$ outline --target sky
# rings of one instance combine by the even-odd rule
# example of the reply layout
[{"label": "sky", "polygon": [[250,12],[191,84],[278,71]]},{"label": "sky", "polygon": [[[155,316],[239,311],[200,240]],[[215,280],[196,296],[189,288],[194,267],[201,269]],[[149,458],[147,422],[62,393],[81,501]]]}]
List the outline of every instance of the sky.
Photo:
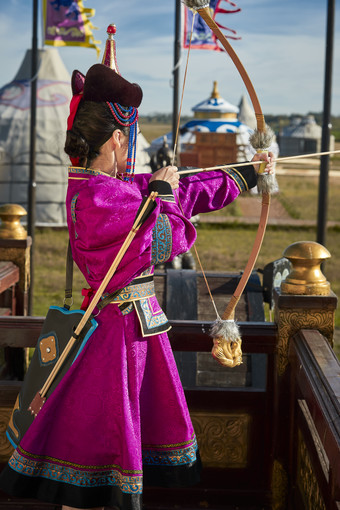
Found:
[{"label": "sky", "polygon": [[[327,0],[233,0],[242,12],[231,14],[219,15],[218,22],[235,30],[241,39],[230,42],[241,60],[255,88],[264,113],[271,114],[303,114],[322,111],[325,67]],[[173,99],[172,79],[175,13],[175,0],[84,0],[84,7],[96,9],[92,22],[99,29],[94,31],[95,38],[101,41],[101,57],[104,48],[107,24],[115,23],[117,27],[116,39],[118,64],[121,74],[130,81],[139,83],[145,92],[139,115],[171,112]],[[244,94],[249,98],[243,83],[234,65],[225,53],[196,49],[191,51],[184,95],[182,114],[191,115],[191,108],[211,95],[213,80],[217,80],[221,96],[236,106]],[[27,51],[32,45],[32,10],[33,0],[1,0],[0,29],[0,87],[12,81]],[[89,67],[98,61],[94,48],[63,47],[57,50],[70,74],[76,68],[85,73]],[[340,116],[340,2],[337,3],[335,18],[334,47],[331,114]],[[181,79],[182,84],[188,50],[182,50]],[[39,48],[43,43],[39,29]],[[39,28],[43,17],[39,15]]]}]

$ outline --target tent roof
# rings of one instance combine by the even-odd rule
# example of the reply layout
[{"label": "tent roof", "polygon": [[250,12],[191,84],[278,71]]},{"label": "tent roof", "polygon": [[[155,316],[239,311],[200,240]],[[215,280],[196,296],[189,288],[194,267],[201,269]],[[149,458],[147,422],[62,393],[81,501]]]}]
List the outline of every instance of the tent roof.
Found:
[{"label": "tent roof", "polygon": [[322,134],[322,128],[317,124],[313,115],[308,115],[301,118],[300,117],[296,117],[292,119],[291,124],[283,129],[283,136],[294,137],[308,138],[315,139],[320,139]]},{"label": "tent roof", "polygon": [[229,113],[238,114],[239,108],[233,105],[221,97],[218,91],[217,86],[217,81],[214,82],[213,90],[211,96],[207,99],[199,103],[191,109],[196,113],[201,112],[225,114],[223,113]]},{"label": "tent roof", "polygon": [[[65,201],[67,186],[69,160],[64,151],[65,135],[71,95],[71,78],[61,59],[57,49],[51,48],[39,51],[38,58],[36,146],[36,216],[38,225],[66,225],[66,216]],[[30,144],[30,99],[31,51],[28,50],[14,80],[0,89],[0,180],[2,184],[0,188],[0,203],[16,203],[28,210],[28,195]],[[149,157],[145,151],[146,140],[141,137],[135,165],[148,172]]]},{"label": "tent roof", "polygon": [[239,105],[239,110],[238,119],[243,123],[250,127],[251,129],[255,129],[257,125],[255,113],[252,107],[248,101],[245,95],[244,94],[241,98]]}]

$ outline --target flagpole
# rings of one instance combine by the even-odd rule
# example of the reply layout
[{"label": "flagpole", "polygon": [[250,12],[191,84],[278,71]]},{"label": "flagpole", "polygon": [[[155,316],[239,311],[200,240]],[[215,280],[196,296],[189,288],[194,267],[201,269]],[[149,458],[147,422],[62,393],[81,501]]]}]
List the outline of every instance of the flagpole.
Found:
[{"label": "flagpole", "polygon": [[31,93],[30,116],[30,147],[29,170],[28,195],[28,235],[32,237],[30,274],[30,281],[28,301],[28,315],[32,315],[33,305],[34,271],[34,252],[35,244],[34,240],[36,216],[36,129],[37,90],[38,55],[37,35],[38,15],[38,0],[33,0],[33,12],[32,35],[31,64]]},{"label": "flagpole", "polygon": [[173,104],[172,127],[172,145],[173,149],[176,137],[178,119],[179,109],[179,85],[180,65],[179,65],[181,53],[181,0],[175,0],[175,27],[174,50],[174,57],[173,80]]},{"label": "flagpole", "polygon": [[[335,4],[335,0],[328,0],[326,37],[325,60],[324,93],[323,116],[321,144],[321,152],[329,151],[331,123],[331,106],[332,84],[332,74],[334,30]],[[318,208],[317,225],[317,242],[325,246],[326,245],[328,197],[329,167],[329,155],[321,156],[319,183]]]}]

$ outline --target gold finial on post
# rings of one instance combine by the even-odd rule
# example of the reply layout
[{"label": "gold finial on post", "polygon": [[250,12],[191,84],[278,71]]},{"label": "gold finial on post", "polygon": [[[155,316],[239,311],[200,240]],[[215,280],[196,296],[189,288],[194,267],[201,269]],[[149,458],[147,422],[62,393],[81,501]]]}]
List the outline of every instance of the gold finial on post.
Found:
[{"label": "gold finial on post", "polygon": [[330,284],[326,279],[321,270],[321,263],[332,256],[325,247],[318,243],[309,241],[302,241],[291,244],[284,252],[283,256],[287,258],[292,264],[292,268],[289,274],[281,284],[281,290],[283,294],[304,295],[328,295],[330,292]]},{"label": "gold finial on post", "polygon": [[21,225],[20,221],[21,217],[27,215],[26,210],[21,206],[17,204],[5,204],[0,207],[0,216],[1,220],[0,231],[0,239],[27,239],[27,233],[23,226]]}]

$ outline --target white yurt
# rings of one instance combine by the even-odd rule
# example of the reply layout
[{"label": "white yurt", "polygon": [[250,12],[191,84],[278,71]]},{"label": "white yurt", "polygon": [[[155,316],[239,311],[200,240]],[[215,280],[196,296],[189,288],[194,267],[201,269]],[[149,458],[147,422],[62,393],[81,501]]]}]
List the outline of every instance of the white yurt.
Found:
[{"label": "white yurt", "polygon": [[256,118],[255,113],[253,108],[247,99],[245,95],[243,95],[238,106],[239,110],[238,116],[238,120],[242,123],[246,125],[251,129],[254,130],[257,126]]},{"label": "white yurt", "polygon": [[[67,170],[69,160],[63,149],[65,139],[66,123],[69,112],[69,102],[71,98],[71,78],[56,48],[39,50],[38,65],[36,127],[36,225],[41,226],[66,226],[66,216],[65,201],[67,186]],[[31,51],[28,50],[14,80],[0,89],[0,204],[9,203],[21,204],[27,211],[28,205],[29,167],[30,153],[30,97]],[[150,172],[148,149],[148,144],[143,137],[139,136],[136,166],[136,171]]]},{"label": "white yurt", "polygon": [[[243,95],[239,107],[234,105],[222,98],[218,90],[218,82],[214,81],[211,96],[193,107],[194,117],[193,119],[180,126],[180,133],[178,146],[180,152],[185,152],[188,145],[196,144],[196,132],[207,133],[236,133],[236,143],[239,148],[238,155],[238,160],[242,161],[246,159],[251,159],[255,151],[249,144],[249,138],[256,126],[256,119],[252,108]],[[172,140],[172,132],[157,138],[151,142],[149,150],[151,155],[156,153],[162,146],[164,142],[164,136],[169,147],[173,147]],[[277,155],[278,149],[275,141],[270,149]]]},{"label": "white yurt", "polygon": [[[289,156],[319,152],[321,151],[322,127],[317,124],[314,115],[307,115],[302,117],[293,117],[289,125],[283,128],[279,138],[280,151],[282,155]],[[332,134],[330,137],[330,150],[334,150],[335,138]]]},{"label": "white yurt", "polygon": [[[70,76],[63,63],[56,49],[39,50],[38,59],[36,128],[36,217],[37,225],[66,225],[66,213],[64,205],[67,185],[67,169],[68,159],[63,150],[66,122],[69,110],[69,102],[71,97]],[[31,51],[28,50],[14,80],[0,89],[0,144],[2,156],[0,163],[0,203],[16,203],[22,205],[27,211],[28,197],[30,149],[30,101]]]}]

